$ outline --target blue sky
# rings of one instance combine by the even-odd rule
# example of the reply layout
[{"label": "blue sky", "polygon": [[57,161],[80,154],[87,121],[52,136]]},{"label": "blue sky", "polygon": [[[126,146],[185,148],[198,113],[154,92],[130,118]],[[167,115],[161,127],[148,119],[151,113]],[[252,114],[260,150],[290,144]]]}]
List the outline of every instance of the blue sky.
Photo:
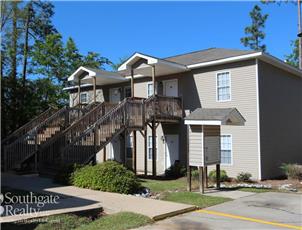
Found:
[{"label": "blue sky", "polygon": [[[137,51],[159,57],[165,57],[197,50],[215,47],[246,49],[240,44],[240,39],[244,34],[244,28],[251,23],[249,12],[257,2],[164,2],[103,2],[99,1],[87,2],[53,2],[55,6],[55,13],[53,21],[65,40],[70,36],[75,40],[81,52],[95,51],[115,62],[121,57],[128,56]],[[274,4],[265,5],[258,3],[264,12],[269,14],[265,29],[266,35],[265,42],[269,53],[283,60],[285,55],[291,52],[290,42],[297,36],[297,6],[291,3],[278,5]]]}]

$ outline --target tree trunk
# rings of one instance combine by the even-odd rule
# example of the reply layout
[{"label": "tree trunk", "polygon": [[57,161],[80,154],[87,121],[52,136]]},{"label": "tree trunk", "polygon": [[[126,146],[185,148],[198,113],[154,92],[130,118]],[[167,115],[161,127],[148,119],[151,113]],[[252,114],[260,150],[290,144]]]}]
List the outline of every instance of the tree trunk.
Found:
[{"label": "tree trunk", "polygon": [[28,48],[28,44],[29,30],[29,26],[31,15],[31,3],[29,3],[27,10],[26,20],[25,25],[25,29],[24,44],[23,61],[22,79],[22,85],[24,89],[25,87],[26,80],[27,66]]}]

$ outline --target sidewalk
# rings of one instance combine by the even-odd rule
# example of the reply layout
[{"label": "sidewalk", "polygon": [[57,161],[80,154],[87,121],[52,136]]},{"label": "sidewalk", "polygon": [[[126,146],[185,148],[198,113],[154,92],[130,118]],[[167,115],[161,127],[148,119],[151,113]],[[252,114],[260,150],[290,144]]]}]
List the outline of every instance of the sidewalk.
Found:
[{"label": "sidewalk", "polygon": [[[28,175],[23,176],[8,174],[2,174],[2,186],[5,186],[17,189],[25,190],[42,194],[57,195],[60,197],[59,204],[47,205],[43,207],[36,217],[48,216],[56,214],[73,212],[82,210],[86,210],[99,208],[103,208],[105,212],[110,214],[122,211],[132,212],[144,215],[156,220],[162,219],[168,217],[194,210],[195,206],[144,198],[115,193],[104,192],[79,188],[72,186],[63,186],[55,184],[48,178],[42,178],[36,175]],[[19,220],[32,218],[34,216],[25,214],[27,215],[4,216],[0,218],[0,222],[11,222]]]}]

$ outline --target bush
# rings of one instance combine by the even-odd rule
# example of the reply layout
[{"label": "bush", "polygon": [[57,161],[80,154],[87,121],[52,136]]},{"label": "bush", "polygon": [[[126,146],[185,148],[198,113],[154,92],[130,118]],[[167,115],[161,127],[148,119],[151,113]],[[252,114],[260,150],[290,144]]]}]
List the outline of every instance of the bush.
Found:
[{"label": "bush", "polygon": [[177,161],[176,161],[174,165],[173,165],[169,168],[165,170],[165,176],[171,178],[177,178],[182,177],[186,175],[186,167],[182,165]]},{"label": "bush", "polygon": [[[225,170],[220,170],[220,181],[223,182],[228,180],[229,179]],[[213,182],[216,182],[216,170],[212,170],[211,172],[210,170],[209,176],[209,180]]]},{"label": "bush", "polygon": [[73,178],[73,185],[80,187],[109,192],[123,193],[128,194],[136,192],[140,187],[139,181],[136,176],[132,171],[128,170],[122,165],[114,161],[108,161],[103,163],[92,166],[86,166],[76,171],[75,172]]},{"label": "bush", "polygon": [[60,168],[56,174],[53,179],[54,182],[57,183],[65,185],[70,185],[72,184],[73,176],[74,172],[84,166],[77,164],[71,164],[69,165],[65,165]]},{"label": "bush", "polygon": [[237,181],[242,182],[246,182],[250,181],[250,180],[252,176],[249,172],[240,172],[237,176]]},{"label": "bush", "polygon": [[191,175],[193,179],[198,180],[199,180],[199,173],[198,169],[194,169],[191,171]]},{"label": "bush", "polygon": [[294,164],[282,164],[280,168],[281,168],[285,175],[290,179],[296,179],[301,180],[302,178],[302,165]]}]

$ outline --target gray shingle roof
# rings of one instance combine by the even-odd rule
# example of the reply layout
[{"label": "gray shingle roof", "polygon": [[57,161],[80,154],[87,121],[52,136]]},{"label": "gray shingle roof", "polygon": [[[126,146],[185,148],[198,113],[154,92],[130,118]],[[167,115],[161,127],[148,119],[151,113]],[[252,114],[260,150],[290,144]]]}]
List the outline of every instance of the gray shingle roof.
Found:
[{"label": "gray shingle roof", "polygon": [[240,119],[245,120],[238,110],[235,108],[198,108],[195,110],[184,119],[187,120],[213,120],[224,121],[233,113],[235,113]]},{"label": "gray shingle roof", "polygon": [[165,58],[163,59],[165,60],[174,62],[185,65],[189,65],[199,63],[217,60],[232,57],[249,54],[257,52],[255,51],[239,50],[233,49],[213,48],[208,49],[202,50],[184,54],[180,55],[173,56]]}]

